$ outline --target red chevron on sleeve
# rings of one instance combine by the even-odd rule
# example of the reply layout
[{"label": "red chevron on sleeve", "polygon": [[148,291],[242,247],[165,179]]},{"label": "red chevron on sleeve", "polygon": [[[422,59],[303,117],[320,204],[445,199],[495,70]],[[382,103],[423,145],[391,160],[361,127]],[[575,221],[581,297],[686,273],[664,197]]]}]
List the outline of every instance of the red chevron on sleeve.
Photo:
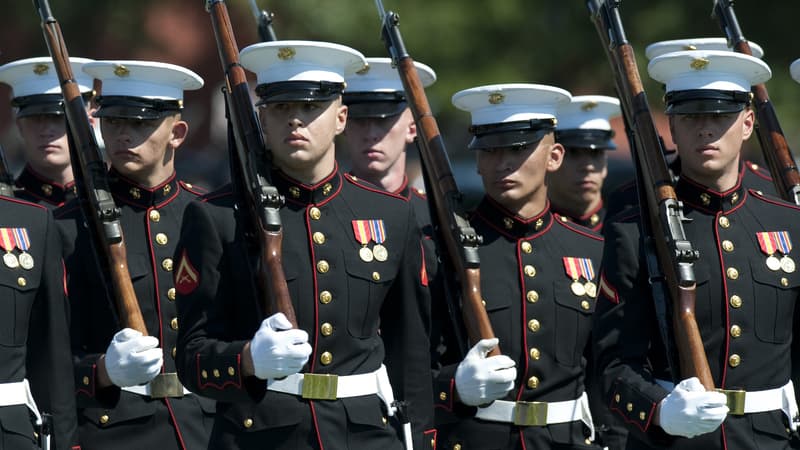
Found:
[{"label": "red chevron on sleeve", "polygon": [[177,292],[182,295],[187,295],[194,291],[199,284],[199,273],[191,263],[188,257],[186,249],[184,249],[181,255],[177,271],[175,275],[175,284]]}]

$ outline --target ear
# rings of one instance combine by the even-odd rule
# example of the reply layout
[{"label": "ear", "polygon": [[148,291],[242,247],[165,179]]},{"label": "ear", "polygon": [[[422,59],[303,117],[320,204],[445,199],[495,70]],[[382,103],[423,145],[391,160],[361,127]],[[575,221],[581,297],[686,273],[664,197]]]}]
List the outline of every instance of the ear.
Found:
[{"label": "ear", "polygon": [[410,109],[406,109],[403,114],[404,116],[404,120],[408,121],[406,136],[405,140],[406,144],[411,144],[417,136],[417,126]]},{"label": "ear", "polygon": [[558,170],[563,162],[565,151],[565,149],[562,144],[558,143],[549,144],[550,146],[548,153],[547,167],[546,168],[547,172],[554,172]]},{"label": "ear", "polygon": [[182,120],[178,119],[172,124],[171,137],[169,143],[170,147],[176,149],[183,143],[186,138],[188,134],[188,123]]},{"label": "ear", "polygon": [[755,119],[754,111],[748,106],[743,112],[743,120],[742,122],[743,140],[748,140],[754,131]]},{"label": "ear", "polygon": [[341,104],[337,107],[336,118],[336,135],[341,134],[345,129],[347,120],[348,112],[348,106]]}]

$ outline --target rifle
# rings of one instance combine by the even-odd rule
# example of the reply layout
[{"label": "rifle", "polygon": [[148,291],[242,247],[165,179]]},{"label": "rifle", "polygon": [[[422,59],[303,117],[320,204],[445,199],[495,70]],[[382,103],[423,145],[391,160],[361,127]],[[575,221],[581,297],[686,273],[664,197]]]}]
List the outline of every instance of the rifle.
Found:
[{"label": "rifle", "polygon": [[33,0],[40,16],[44,37],[61,85],[70,142],[70,153],[81,202],[81,208],[93,238],[96,255],[101,266],[109,269],[118,317],[122,325],[147,335],[147,331],[132,284],[128,269],[126,249],[120,219],[121,212],[114,203],[106,176],[106,166],[89,122],[85,105],[78,85],[74,78],[61,28],[51,12],[48,0]]},{"label": "rifle", "polygon": [[261,42],[267,42],[276,41],[277,38],[272,26],[274,15],[273,13],[266,10],[260,10],[257,5],[256,0],[250,0],[251,9],[256,21]]},{"label": "rifle", "polygon": [[[756,129],[761,148],[777,190],[784,200],[800,205],[800,174],[784,135],[764,83],[752,86],[757,124]],[[728,40],[728,46],[732,48],[737,52],[752,56],[752,51],[748,42],[743,34],[734,11],[732,0],[714,0],[712,16],[716,16],[720,25]]]},{"label": "rifle", "polygon": [[4,150],[2,146],[0,146],[0,196],[14,197],[14,179],[8,168]]},{"label": "rifle", "polygon": [[[381,0],[375,0],[382,26],[382,38],[393,61],[398,70],[417,128],[417,142],[422,158],[423,174],[429,187],[428,201],[433,212],[432,219],[440,242],[444,243],[448,254],[447,262],[454,270],[460,282],[462,302],[462,317],[471,345],[482,339],[495,337],[483,303],[480,284],[480,264],[478,248],[482,240],[466,219],[465,211],[462,202],[462,195],[457,186],[443,141],[412,58],[406,50],[398,26],[400,17],[392,11],[385,12]],[[491,351],[490,355],[501,354],[498,346]]]},{"label": "rifle", "polygon": [[269,157],[252,103],[245,73],[239,61],[239,53],[226,5],[224,0],[206,0],[206,9],[210,14],[220,58],[225,76],[226,85],[223,90],[228,108],[229,135],[233,136],[234,145],[231,150],[233,187],[244,200],[249,231],[255,236],[259,253],[257,272],[262,310],[266,313],[281,311],[296,328],[296,318],[282,266],[282,247],[283,231],[279,211],[285,200],[269,181]]},{"label": "rifle", "polygon": [[672,306],[672,328],[679,359],[681,378],[697,376],[707,390],[715,388],[695,316],[696,286],[693,263],[700,256],[685,236],[682,223],[688,220],[683,215],[682,205],[678,200],[673,187],[659,136],[654,125],[640,77],[633,50],[625,35],[619,12],[619,0],[586,0],[587,6],[610,63],[627,126],[632,130],[635,142],[631,145],[639,179],[642,214],[648,218],[643,221],[643,229],[649,234],[663,278],[659,281],[666,283]]}]

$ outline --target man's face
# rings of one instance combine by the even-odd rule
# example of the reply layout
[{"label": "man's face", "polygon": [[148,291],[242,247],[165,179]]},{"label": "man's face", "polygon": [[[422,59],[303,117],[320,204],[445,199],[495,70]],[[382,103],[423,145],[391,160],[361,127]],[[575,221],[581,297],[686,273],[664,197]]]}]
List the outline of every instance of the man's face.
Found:
[{"label": "man's face", "polygon": [[298,102],[268,103],[259,108],[259,115],[267,146],[271,151],[276,165],[291,176],[312,173],[322,160],[334,159],[334,138],[344,130],[347,117],[347,108],[341,104],[340,99],[323,102]]},{"label": "man's face", "polygon": [[568,148],[565,152],[564,159],[561,167],[548,178],[548,187],[549,194],[554,203],[558,204],[581,205],[590,206],[601,194],[604,180],[607,175],[607,163],[606,150],[602,149],[576,148]]},{"label": "man's face", "polygon": [[24,141],[24,156],[26,161],[36,171],[42,174],[47,174],[57,170],[62,170],[70,165],[70,159],[68,143],[66,132],[66,120],[64,115],[47,115],[43,114],[21,117],[17,119],[18,128]]},{"label": "man's face", "polygon": [[555,144],[552,132],[538,142],[518,149],[510,148],[499,148],[479,150],[477,160],[478,172],[481,177],[487,195],[511,211],[517,211],[530,202],[546,197],[545,173],[557,170],[563,160],[564,148],[559,144]]},{"label": "man's face", "polygon": [[738,173],[740,152],[743,142],[749,138],[753,131],[754,119],[754,112],[748,108],[738,113],[720,114],[670,115],[670,130],[681,160],[681,171],[690,178],[705,185],[713,185],[713,182],[723,176]]},{"label": "man's face", "polygon": [[416,127],[410,109],[405,109],[401,114],[385,118],[369,118],[349,119],[343,135],[345,145],[351,161],[353,171],[357,176],[366,177],[372,174],[381,175],[393,167],[405,156],[406,146],[412,142],[416,135]]},{"label": "man's face", "polygon": [[113,167],[122,174],[136,181],[140,181],[144,179],[165,179],[171,175],[173,171],[174,150],[179,146],[185,136],[186,125],[177,114],[156,119],[144,120],[106,117],[101,119],[101,132],[106,145],[106,151]]}]

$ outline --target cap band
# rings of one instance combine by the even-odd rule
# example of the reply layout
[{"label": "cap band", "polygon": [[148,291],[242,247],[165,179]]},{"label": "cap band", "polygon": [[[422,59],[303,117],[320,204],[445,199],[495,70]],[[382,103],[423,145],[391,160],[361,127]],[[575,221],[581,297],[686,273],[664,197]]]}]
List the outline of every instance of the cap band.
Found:
[{"label": "cap band", "polygon": [[156,119],[161,117],[166,113],[172,113],[182,111],[182,101],[176,100],[170,100],[152,99],[140,97],[120,96],[98,96],[97,101],[99,106],[98,110],[94,113],[94,117],[113,117],[137,119]]},{"label": "cap band", "polygon": [[585,129],[570,129],[568,130],[556,130],[555,135],[556,141],[561,144],[566,148],[602,149],[613,150],[617,148],[612,139],[615,136],[613,130]]},{"label": "cap band", "polygon": [[533,119],[526,121],[521,121],[507,122],[470,126],[469,130],[474,136],[467,148],[471,149],[501,148],[504,147],[521,147],[540,140],[548,133],[555,129],[555,119]]},{"label": "cap band", "polygon": [[348,118],[384,118],[398,115],[406,109],[407,105],[405,94],[401,91],[394,91],[390,92],[345,92],[343,95],[343,101],[348,107]]},{"label": "cap band", "polygon": [[750,104],[752,96],[751,92],[737,91],[731,91],[708,89],[694,89],[690,90],[682,90],[669,92],[665,95],[664,100],[667,105],[666,114],[721,114],[738,112],[743,110],[746,105]]},{"label": "cap band", "polygon": [[284,102],[319,102],[332,100],[342,94],[344,87],[344,83],[325,81],[283,81],[258,85],[255,91],[260,98],[256,105],[259,106],[267,103]]}]

